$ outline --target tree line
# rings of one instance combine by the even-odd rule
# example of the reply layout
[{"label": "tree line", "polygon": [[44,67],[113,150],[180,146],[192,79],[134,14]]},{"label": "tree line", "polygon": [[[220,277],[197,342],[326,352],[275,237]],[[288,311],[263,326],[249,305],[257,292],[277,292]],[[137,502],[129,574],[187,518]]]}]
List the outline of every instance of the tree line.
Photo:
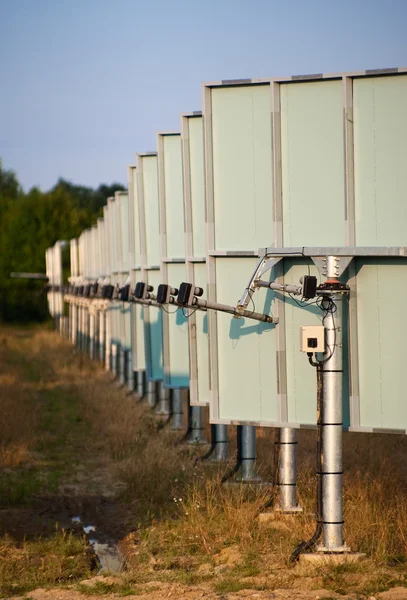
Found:
[{"label": "tree line", "polygon": [[124,189],[123,185],[116,183],[110,185],[102,184],[96,189],[74,184],[61,178],[57,182],[50,190],[44,192],[35,186],[26,193],[22,188],[14,171],[4,169],[0,159],[0,321],[38,321],[46,319],[48,315],[46,297],[43,291],[44,282],[10,279],[10,272],[28,272],[45,273],[45,250],[59,240],[69,240],[78,236],[82,230],[92,225],[102,213],[102,208],[108,197],[113,195],[115,191]]}]

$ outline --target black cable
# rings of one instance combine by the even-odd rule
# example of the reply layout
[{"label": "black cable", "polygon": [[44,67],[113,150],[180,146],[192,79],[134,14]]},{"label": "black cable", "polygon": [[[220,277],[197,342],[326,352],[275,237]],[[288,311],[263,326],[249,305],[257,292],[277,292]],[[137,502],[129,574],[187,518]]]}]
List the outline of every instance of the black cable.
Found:
[{"label": "black cable", "polygon": [[322,533],[323,526],[322,505],[322,458],[323,436],[323,371],[320,365],[316,366],[317,374],[317,433],[316,456],[316,519],[317,519],[315,531],[309,540],[301,542],[293,552],[290,558],[290,563],[294,563],[299,557],[301,553],[312,548],[320,537]]},{"label": "black cable", "polygon": [[187,314],[185,311],[185,307],[182,307],[182,313],[186,319],[188,319],[194,315],[197,311],[199,308],[199,306],[198,306],[191,312]]},{"label": "black cable", "polygon": [[175,314],[178,310],[179,307],[177,306],[175,311],[169,311],[163,307],[165,306],[163,305],[161,305],[161,309],[166,313],[170,315]]}]

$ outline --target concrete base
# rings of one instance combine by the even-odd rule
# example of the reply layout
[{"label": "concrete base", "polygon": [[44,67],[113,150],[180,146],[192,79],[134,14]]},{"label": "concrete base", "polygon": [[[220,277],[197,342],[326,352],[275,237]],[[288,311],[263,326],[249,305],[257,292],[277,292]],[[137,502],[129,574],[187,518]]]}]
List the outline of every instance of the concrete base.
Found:
[{"label": "concrete base", "polygon": [[301,564],[312,564],[316,566],[321,565],[326,565],[349,564],[361,561],[367,556],[363,553],[353,553],[349,551],[329,553],[319,552],[318,551],[314,553],[305,553],[300,555],[299,560]]}]

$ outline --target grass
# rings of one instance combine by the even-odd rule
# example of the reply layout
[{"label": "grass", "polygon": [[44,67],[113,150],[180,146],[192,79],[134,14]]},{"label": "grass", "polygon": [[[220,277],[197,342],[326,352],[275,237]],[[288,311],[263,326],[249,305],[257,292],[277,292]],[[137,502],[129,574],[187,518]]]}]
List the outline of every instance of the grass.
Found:
[{"label": "grass", "polygon": [[[0,496],[3,507],[26,507],[40,495],[57,494],[64,484],[76,482],[77,469],[85,464],[96,473],[105,470],[109,486],[118,484],[121,500],[133,513],[133,531],[122,544],[128,558],[129,570],[115,583],[99,581],[92,587],[79,585],[78,590],[91,595],[139,593],[148,582],[175,582],[184,586],[203,585],[219,594],[236,592],[242,589],[327,589],[337,593],[353,592],[361,597],[396,586],[407,586],[407,491],[406,438],[401,436],[362,434],[344,434],[344,484],[345,538],[352,550],[366,553],[367,560],[354,565],[289,566],[289,556],[298,543],[312,535],[315,525],[313,516],[315,487],[313,471],[315,432],[299,431],[299,463],[298,494],[304,513],[260,524],[257,516],[270,490],[221,485],[219,471],[193,461],[197,449],[175,444],[175,434],[160,427],[156,417],[133,397],[109,384],[109,375],[53,333],[35,329],[21,337],[16,329],[2,331],[0,349],[0,407],[3,417],[0,423]],[[20,594],[38,585],[64,584],[80,580],[91,571],[84,540],[58,532],[47,540],[26,540],[22,545],[10,538],[1,539],[0,548],[12,573],[24,573]],[[272,430],[260,429],[258,433],[259,463],[263,476],[270,479],[272,471]],[[98,482],[80,483],[83,493],[94,493]],[[1,588],[3,596],[16,592],[10,578]],[[41,568],[34,561],[35,551],[42,557]],[[71,548],[78,543],[71,555],[64,554],[63,547]]]},{"label": "grass", "polygon": [[0,542],[0,597],[6,598],[12,595],[21,595],[37,587],[52,586],[56,584],[68,584],[91,574],[91,558],[87,551],[87,541],[83,538],[78,538],[62,530],[57,532],[50,538],[25,541],[21,546],[17,546],[11,538],[5,537]]}]

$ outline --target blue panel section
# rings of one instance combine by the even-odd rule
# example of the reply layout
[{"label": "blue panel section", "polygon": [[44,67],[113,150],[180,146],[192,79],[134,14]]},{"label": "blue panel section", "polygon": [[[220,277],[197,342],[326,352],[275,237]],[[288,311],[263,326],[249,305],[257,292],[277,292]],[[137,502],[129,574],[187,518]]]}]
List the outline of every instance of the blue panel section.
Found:
[{"label": "blue panel section", "polygon": [[155,312],[155,314],[150,314],[150,319],[145,319],[144,323],[145,331],[146,374],[149,381],[155,381],[162,380],[164,375],[163,368],[163,348],[162,325],[162,312],[153,308],[148,309],[145,309],[144,313],[150,312],[151,313]]},{"label": "blue panel section", "polygon": [[170,320],[171,320],[170,325],[175,324],[176,328],[173,332],[173,338],[176,332],[180,346],[176,347],[170,340],[170,345],[173,345],[172,356],[178,352],[184,353],[184,361],[180,355],[176,361],[174,355],[171,364],[171,368],[169,373],[164,375],[164,386],[168,388],[188,388],[190,384],[189,376],[188,343],[188,339],[187,318],[182,310],[178,309],[175,314],[168,315]]}]

